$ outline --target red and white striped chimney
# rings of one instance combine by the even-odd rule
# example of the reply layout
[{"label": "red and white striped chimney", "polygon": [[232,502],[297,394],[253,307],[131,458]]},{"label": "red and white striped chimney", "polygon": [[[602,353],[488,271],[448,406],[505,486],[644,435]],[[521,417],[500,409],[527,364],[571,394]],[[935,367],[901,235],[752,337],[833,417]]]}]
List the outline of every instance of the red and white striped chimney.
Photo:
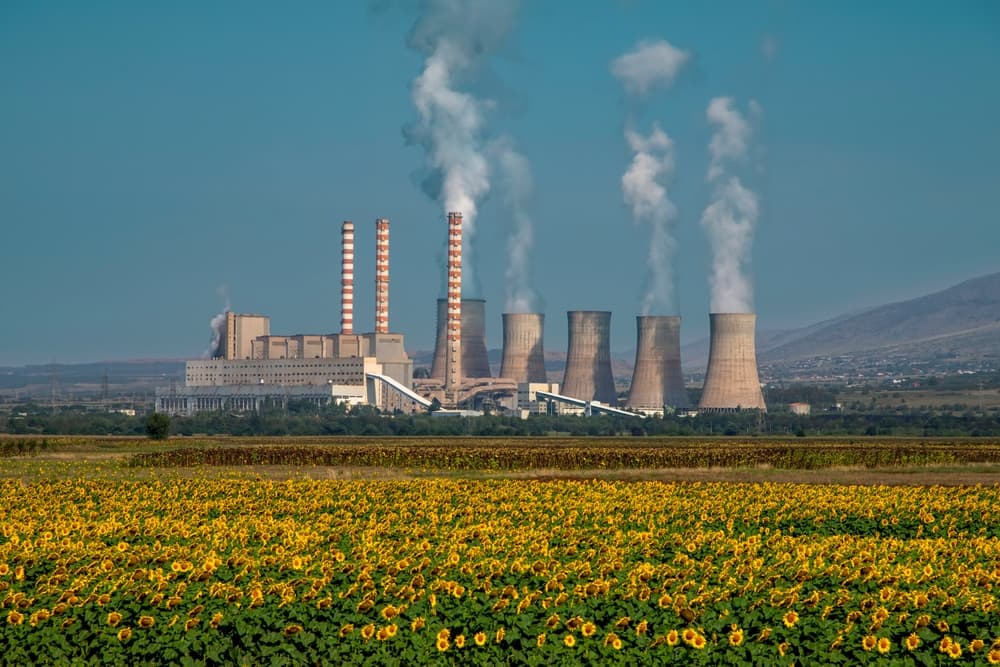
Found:
[{"label": "red and white striped chimney", "polygon": [[389,329],[389,219],[379,218],[376,221],[376,262],[375,269],[376,273],[375,333],[388,333]]},{"label": "red and white striped chimney", "polygon": [[452,212],[448,214],[449,231],[448,244],[447,328],[446,369],[445,383],[447,388],[455,388],[461,381],[462,374],[461,351],[461,302],[462,290],[461,283],[462,261],[462,213]]},{"label": "red and white striped chimney", "polygon": [[341,281],[341,333],[348,335],[353,334],[354,264],[354,226],[352,221],[343,221],[341,235],[342,266]]}]

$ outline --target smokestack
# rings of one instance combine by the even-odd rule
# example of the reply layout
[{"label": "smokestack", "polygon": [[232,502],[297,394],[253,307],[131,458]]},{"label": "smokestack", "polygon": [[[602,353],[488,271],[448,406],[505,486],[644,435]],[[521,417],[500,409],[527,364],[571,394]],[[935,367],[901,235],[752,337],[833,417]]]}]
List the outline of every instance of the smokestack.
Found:
[{"label": "smokestack", "polygon": [[711,313],[710,318],[710,349],[708,366],[699,408],[706,411],[767,410],[760,387],[755,350],[755,315],[751,313]]},{"label": "smokestack", "polygon": [[462,310],[461,287],[462,257],[462,213],[450,212],[448,216],[449,233],[448,242],[447,322],[446,333],[446,353],[445,386],[450,389],[456,387],[461,381],[463,372],[462,355]]},{"label": "smokestack", "polygon": [[[491,375],[485,339],[485,300],[462,298],[460,312],[460,328],[462,377],[487,377]],[[446,379],[448,339],[447,335],[449,310],[447,299],[437,299],[437,324],[435,349],[430,374],[431,378]]]},{"label": "smokestack", "polygon": [[341,333],[347,335],[353,334],[353,301],[354,291],[353,287],[354,277],[354,226],[352,221],[344,221],[342,225],[341,236],[342,268],[341,277]]},{"label": "smokestack", "polygon": [[676,409],[686,409],[691,406],[683,382],[680,354],[680,330],[681,318],[674,316],[637,316],[637,345],[635,365],[629,395],[625,406],[637,410],[660,411],[666,406]]},{"label": "smokestack", "polygon": [[611,312],[603,311],[568,311],[569,339],[565,373],[561,389],[562,394],[587,401],[594,400],[616,406],[617,398],[611,368],[610,345],[610,326]]},{"label": "smokestack", "polygon": [[375,333],[389,333],[389,309],[388,305],[389,291],[389,219],[379,218],[376,221],[376,249],[375,318]]},{"label": "smokestack", "polygon": [[503,348],[500,377],[512,379],[520,383],[543,383],[548,381],[544,365],[543,338],[544,314],[538,313],[503,313],[502,317],[503,327]]}]

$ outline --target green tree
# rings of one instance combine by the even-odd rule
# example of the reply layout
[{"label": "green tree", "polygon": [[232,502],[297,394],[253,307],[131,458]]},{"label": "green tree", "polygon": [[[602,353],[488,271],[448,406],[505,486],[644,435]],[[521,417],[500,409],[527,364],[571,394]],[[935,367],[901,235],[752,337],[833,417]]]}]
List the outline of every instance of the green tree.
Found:
[{"label": "green tree", "polygon": [[154,412],[147,417],[145,421],[145,430],[148,437],[154,440],[164,440],[168,438],[170,431],[171,421],[169,416],[163,413]]}]

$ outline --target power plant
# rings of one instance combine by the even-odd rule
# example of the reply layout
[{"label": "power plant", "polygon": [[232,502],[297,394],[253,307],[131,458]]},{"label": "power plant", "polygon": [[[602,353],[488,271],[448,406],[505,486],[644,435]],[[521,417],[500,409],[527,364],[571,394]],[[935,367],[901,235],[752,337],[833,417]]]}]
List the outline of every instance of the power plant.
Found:
[{"label": "power plant", "polygon": [[758,374],[755,345],[755,315],[751,313],[711,313],[710,318],[710,348],[708,365],[702,394],[699,406],[700,410],[716,412],[732,412],[744,410],[766,410]]},{"label": "power plant", "polygon": [[612,406],[617,405],[617,396],[611,368],[610,339],[611,311],[568,311],[568,345],[565,371],[562,386],[563,395],[586,401],[597,401]]},{"label": "power plant", "polygon": [[[375,219],[374,327],[370,333],[354,333],[355,225],[349,220],[341,224],[340,303],[340,333],[272,335],[268,316],[228,312],[214,318],[212,358],[187,361],[185,387],[157,390],[157,410],[174,414],[191,414],[200,410],[254,410],[295,399],[326,403],[332,401],[373,405],[385,410],[415,411],[431,407],[436,399],[445,408],[489,407],[521,413],[556,411],[602,412],[636,417],[691,409],[681,370],[680,316],[637,316],[636,357],[624,412],[619,408],[611,361],[611,311],[568,310],[568,346],[562,384],[548,383],[544,352],[544,314],[539,312],[502,313],[503,342],[499,376],[492,376],[486,345],[486,300],[462,296],[462,213],[448,213],[447,295],[437,300],[435,347],[429,374],[415,380],[412,360],[406,353],[403,334],[389,331],[389,219]],[[711,313],[710,355],[699,410],[712,412],[766,409],[758,377],[754,337],[755,315],[748,313]]]},{"label": "power plant", "polygon": [[503,335],[502,358],[500,372],[501,377],[512,379],[520,383],[542,383],[547,382],[544,360],[543,340],[544,314],[538,313],[502,313]]},{"label": "power plant", "polygon": [[672,411],[689,409],[690,404],[684,384],[681,367],[680,344],[680,316],[637,316],[637,349],[630,391],[625,404],[627,408],[645,412],[662,412],[666,407]]}]

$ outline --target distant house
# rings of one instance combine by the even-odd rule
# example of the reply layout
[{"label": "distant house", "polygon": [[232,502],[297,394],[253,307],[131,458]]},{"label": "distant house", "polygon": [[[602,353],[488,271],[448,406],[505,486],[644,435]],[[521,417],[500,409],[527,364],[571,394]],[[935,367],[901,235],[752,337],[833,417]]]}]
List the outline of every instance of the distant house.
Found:
[{"label": "distant house", "polygon": [[793,414],[805,416],[810,415],[811,411],[811,404],[798,402],[788,404],[789,409]]}]

